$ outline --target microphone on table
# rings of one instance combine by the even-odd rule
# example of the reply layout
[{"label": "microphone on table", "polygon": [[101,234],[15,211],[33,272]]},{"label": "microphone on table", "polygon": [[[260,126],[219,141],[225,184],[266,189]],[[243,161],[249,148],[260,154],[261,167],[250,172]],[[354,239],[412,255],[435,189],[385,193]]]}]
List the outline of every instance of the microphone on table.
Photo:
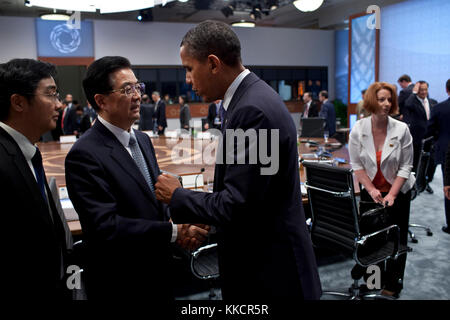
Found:
[{"label": "microphone on table", "polygon": [[199,175],[198,173],[195,179],[195,185],[194,190],[198,189],[197,188],[197,180],[200,175],[205,171],[205,168],[201,168],[200,171]]}]

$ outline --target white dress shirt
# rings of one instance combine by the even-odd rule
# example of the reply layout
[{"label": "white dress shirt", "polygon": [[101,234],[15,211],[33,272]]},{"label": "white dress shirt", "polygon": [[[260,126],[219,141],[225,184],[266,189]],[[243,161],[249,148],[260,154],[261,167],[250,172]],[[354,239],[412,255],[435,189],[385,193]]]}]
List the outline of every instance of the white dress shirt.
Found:
[{"label": "white dress shirt", "polygon": [[229,105],[238,87],[243,80],[250,72],[248,69],[246,69],[240,73],[231,84],[228,88],[224,96],[223,102],[223,106],[226,111],[227,111]]},{"label": "white dress shirt", "polygon": [[[123,146],[127,151],[130,155],[132,158],[132,153],[130,148],[129,145],[130,137],[132,136],[136,138],[135,134],[134,129],[130,129],[130,131],[123,130],[123,129],[116,126],[110,123],[104,119],[99,115],[98,116],[98,120],[109,130],[110,130]],[[177,225],[176,225],[172,223],[172,235],[171,242],[175,242],[177,238]]]},{"label": "white dress shirt", "polygon": [[[380,166],[380,170],[387,181],[392,185],[397,176],[407,179],[401,189],[401,193],[406,193],[414,186],[415,178],[411,173],[413,162],[413,151],[412,138],[408,126],[404,123],[395,119],[388,117],[387,133],[382,151],[382,156]],[[364,170],[371,181],[375,178],[378,168],[377,169],[376,153],[372,131],[371,115],[356,122],[350,134],[349,143],[349,151],[351,163],[353,170]]]}]

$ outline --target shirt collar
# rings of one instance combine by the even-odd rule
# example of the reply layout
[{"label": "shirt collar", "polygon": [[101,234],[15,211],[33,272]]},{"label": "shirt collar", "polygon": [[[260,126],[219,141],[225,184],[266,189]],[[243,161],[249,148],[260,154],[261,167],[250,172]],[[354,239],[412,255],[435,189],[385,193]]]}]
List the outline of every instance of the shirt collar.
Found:
[{"label": "shirt collar", "polygon": [[0,121],[0,125],[7,133],[11,135],[11,136],[18,145],[27,161],[31,161],[31,160],[34,155],[36,151],[36,147],[21,133],[13,128],[4,123]]},{"label": "shirt collar", "polygon": [[232,98],[238,87],[243,80],[250,72],[248,69],[246,69],[240,73],[231,84],[228,88],[224,96],[223,102],[222,103],[225,110],[227,110]]},{"label": "shirt collar", "polygon": [[135,136],[134,129],[130,128],[130,132],[129,132],[110,123],[103,118],[99,115],[98,116],[98,120],[109,130],[110,130],[123,146],[126,148],[129,146],[130,136]]}]

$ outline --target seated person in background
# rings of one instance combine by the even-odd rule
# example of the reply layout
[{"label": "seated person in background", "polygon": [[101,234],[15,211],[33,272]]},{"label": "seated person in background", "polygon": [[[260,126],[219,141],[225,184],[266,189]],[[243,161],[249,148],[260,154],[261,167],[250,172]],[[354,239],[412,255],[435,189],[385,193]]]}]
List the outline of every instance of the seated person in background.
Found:
[{"label": "seated person in background", "polygon": [[328,99],[328,92],[324,90],[319,93],[319,99],[322,104],[322,105],[321,109],[319,113],[319,117],[321,117],[325,118],[325,126],[324,130],[328,132],[330,137],[332,137],[336,132],[336,115],[335,111],[334,106]]},{"label": "seated person in background", "polygon": [[189,130],[189,122],[191,118],[189,107],[189,106],[186,102],[186,96],[184,95],[180,95],[178,101],[179,99],[180,109],[180,128],[182,129]]},{"label": "seated person in background", "polygon": [[[409,216],[410,212],[411,190],[414,186],[415,178],[411,173],[413,160],[413,151],[412,138],[407,125],[400,121],[394,119],[389,115],[398,113],[397,95],[394,87],[390,84],[383,82],[376,82],[369,87],[365,95],[364,107],[372,115],[357,121],[350,134],[349,143],[349,150],[352,167],[358,180],[364,187],[361,191],[361,201],[372,201],[386,205],[388,209],[389,223],[398,225],[400,229],[400,243],[406,245],[407,241]],[[383,294],[391,296],[398,296],[403,287],[403,279],[406,261],[406,253],[395,260],[391,259],[387,261],[385,274],[382,278]],[[384,263],[380,263],[380,269],[383,270]]]},{"label": "seated person in background", "polygon": [[361,100],[357,103],[356,110],[357,118],[358,120],[363,118],[369,116],[369,113],[365,110],[363,106],[364,104],[364,96],[367,89],[365,89],[361,91],[362,96],[362,100]]}]

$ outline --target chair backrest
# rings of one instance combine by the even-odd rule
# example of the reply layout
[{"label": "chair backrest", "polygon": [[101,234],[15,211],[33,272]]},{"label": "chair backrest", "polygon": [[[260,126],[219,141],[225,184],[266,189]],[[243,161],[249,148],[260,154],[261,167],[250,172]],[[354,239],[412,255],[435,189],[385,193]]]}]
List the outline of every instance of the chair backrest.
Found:
[{"label": "chair backrest", "polygon": [[217,248],[217,244],[215,243],[201,247],[191,254],[191,270],[194,275],[198,278],[206,280],[211,279],[215,279],[219,277],[218,256]]},{"label": "chair backrest", "polygon": [[58,188],[56,183],[56,179],[55,177],[51,177],[49,181],[49,188],[52,194],[52,197],[56,207],[65,231],[66,246],[68,250],[71,250],[73,246],[73,240],[72,235],[62,208],[59,196]]},{"label": "chair backrest", "polygon": [[325,123],[325,119],[320,117],[313,117],[311,118],[302,118],[301,137],[318,137],[323,138],[324,129]]},{"label": "chair backrest", "polygon": [[430,160],[431,154],[431,150],[433,143],[433,137],[429,137],[422,140],[421,143],[421,149],[417,166],[416,173],[416,180],[415,184],[417,193],[421,193],[425,190],[427,183],[427,172]]},{"label": "chair backrest", "polygon": [[324,247],[329,248],[352,257],[355,249],[355,242],[360,236],[358,211],[354,191],[352,169],[333,167],[329,165],[312,163],[303,163],[306,170],[306,179],[305,186],[307,189],[312,217],[312,223],[311,236],[313,244],[319,247]]}]

